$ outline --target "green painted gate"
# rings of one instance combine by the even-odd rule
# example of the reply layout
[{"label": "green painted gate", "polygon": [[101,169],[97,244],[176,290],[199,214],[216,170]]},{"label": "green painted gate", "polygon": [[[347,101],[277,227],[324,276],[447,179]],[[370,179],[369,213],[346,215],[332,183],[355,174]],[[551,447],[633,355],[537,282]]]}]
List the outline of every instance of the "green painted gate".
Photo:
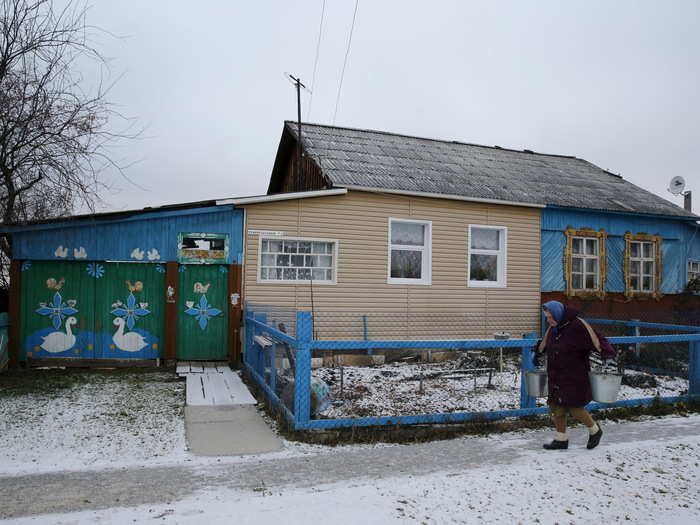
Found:
[{"label": "green painted gate", "polygon": [[159,264],[83,262],[70,261],[23,261],[21,268],[21,338],[23,342],[21,358],[53,357],[137,359],[152,359],[160,356],[164,330],[164,313],[162,305],[164,294],[165,268]]},{"label": "green painted gate", "polygon": [[104,358],[127,358],[133,355],[146,359],[159,357],[164,333],[164,307],[165,267],[161,264],[136,263],[123,262],[119,263],[104,263],[104,277],[97,281],[95,303],[96,356]]},{"label": "green painted gate", "polygon": [[21,266],[21,325],[20,330],[22,345],[20,359],[36,357],[66,357],[95,358],[94,315],[95,281],[87,272],[87,263],[83,262],[24,261]]},{"label": "green painted gate", "polygon": [[221,265],[212,265],[182,264],[179,268],[179,286],[177,336],[177,359],[204,360],[226,359],[228,353],[228,267]]}]

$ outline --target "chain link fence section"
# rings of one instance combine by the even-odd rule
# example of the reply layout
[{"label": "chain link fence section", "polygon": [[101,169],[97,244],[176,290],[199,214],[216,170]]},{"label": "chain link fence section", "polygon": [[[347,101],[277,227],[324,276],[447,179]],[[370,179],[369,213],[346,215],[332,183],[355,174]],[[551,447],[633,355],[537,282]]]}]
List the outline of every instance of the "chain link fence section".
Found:
[{"label": "chain link fence section", "polygon": [[453,311],[435,312],[408,311],[404,312],[358,312],[336,311],[314,311],[313,316],[313,324],[314,340],[405,340],[409,339],[428,340],[461,339],[492,339],[497,332],[508,332],[510,337],[519,338],[526,333],[537,332],[539,325],[538,314],[517,315],[507,314],[497,314],[488,316],[480,312],[457,312]]},{"label": "chain link fence section", "polygon": [[297,312],[295,308],[261,304],[248,302],[245,302],[244,307],[245,310],[251,312],[255,315],[260,314],[266,314],[266,325],[276,328],[292,337],[296,337],[296,314]]},{"label": "chain link fence section", "polygon": [[[679,335],[700,332],[700,311],[684,311],[668,310],[666,311],[617,312],[604,315],[607,320],[620,321],[631,323],[643,323],[640,326],[630,326],[622,324],[596,324],[595,328],[607,337],[626,336]],[[618,345],[620,367],[651,373],[684,378],[688,377],[690,343],[684,342],[646,343],[639,343],[627,345]],[[644,323],[667,326],[663,328],[656,326],[644,326]],[[582,316],[589,317],[583,312]],[[649,378],[648,383],[654,382]]]}]

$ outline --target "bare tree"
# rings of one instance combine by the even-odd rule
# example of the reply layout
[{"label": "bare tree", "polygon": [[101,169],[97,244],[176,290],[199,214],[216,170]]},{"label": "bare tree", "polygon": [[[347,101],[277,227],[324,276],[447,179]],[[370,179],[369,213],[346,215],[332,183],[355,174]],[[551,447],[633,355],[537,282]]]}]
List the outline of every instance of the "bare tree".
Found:
[{"label": "bare tree", "polygon": [[[98,192],[101,188],[100,173],[107,166],[120,167],[110,157],[108,148],[114,139],[128,136],[126,132],[114,133],[106,126],[111,117],[124,118],[105,100],[106,91],[100,72],[88,81],[80,74],[78,66],[85,64],[87,60],[101,72],[107,63],[90,43],[89,35],[94,29],[86,24],[86,6],[69,0],[63,9],[56,10],[51,0],[0,0],[0,222],[15,223],[70,214],[78,205],[91,207],[98,199]],[[11,256],[11,245],[7,239],[1,238],[0,249],[5,257]]]}]

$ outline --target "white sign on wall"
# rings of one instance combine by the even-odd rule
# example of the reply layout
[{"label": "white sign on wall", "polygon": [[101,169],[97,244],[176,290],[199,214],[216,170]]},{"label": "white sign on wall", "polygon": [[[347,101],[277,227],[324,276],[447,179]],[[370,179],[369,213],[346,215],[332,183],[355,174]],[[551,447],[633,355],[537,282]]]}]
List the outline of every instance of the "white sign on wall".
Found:
[{"label": "white sign on wall", "polygon": [[257,235],[276,236],[283,236],[285,232],[279,231],[273,231],[263,230],[249,229],[248,231],[248,235],[251,236]]}]

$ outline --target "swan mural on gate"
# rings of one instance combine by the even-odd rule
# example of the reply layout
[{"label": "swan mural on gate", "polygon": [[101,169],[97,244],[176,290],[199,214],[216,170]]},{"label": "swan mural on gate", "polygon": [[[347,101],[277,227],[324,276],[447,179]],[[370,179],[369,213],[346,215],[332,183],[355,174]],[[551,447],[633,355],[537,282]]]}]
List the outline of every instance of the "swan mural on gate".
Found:
[{"label": "swan mural on gate", "polygon": [[[137,303],[134,294],[142,291],[144,286],[141,281],[132,282],[130,279],[125,282],[130,293],[125,304],[120,301],[118,301],[112,305],[113,309],[111,313],[116,316],[113,322],[114,326],[117,326],[117,331],[112,335],[112,340],[116,348],[123,351],[130,352],[137,352],[149,345],[146,339],[141,333],[133,331],[136,322],[139,318],[150,314],[150,310],[147,309],[149,303],[141,302]],[[131,332],[125,333],[125,325]]]},{"label": "swan mural on gate", "polygon": [[[58,279],[51,277],[46,280],[46,288],[55,292],[50,303],[40,302],[39,307],[35,312],[50,319],[53,329],[44,329],[34,334],[34,344],[33,349],[37,351],[43,350],[51,354],[67,352],[76,346],[76,337],[71,328],[77,324],[77,320],[73,315],[79,311],[75,308],[77,301],[73,299],[65,301],[60,291],[65,283],[65,277]],[[65,318],[65,331],[60,329],[64,323]]]},{"label": "swan mural on gate", "polygon": [[[113,301],[103,295],[96,295],[96,288],[86,294],[84,290],[79,293],[83,306],[79,313],[77,300],[65,298],[80,286],[82,279],[68,283],[65,277],[50,277],[41,274],[37,281],[51,293],[47,302],[38,302],[38,308],[33,310],[35,319],[41,317],[41,321],[28,321],[28,333],[23,338],[23,348],[29,358],[45,357],[154,359],[160,357],[160,342],[158,334],[141,328],[143,316],[153,317],[152,307],[141,298],[144,294],[144,282],[132,279],[124,281],[128,294],[124,300]],[[111,286],[104,277],[110,274],[105,264],[92,262],[84,264],[87,274],[95,280],[96,286]],[[32,273],[36,268],[25,261],[23,271]],[[164,273],[165,269],[152,265],[155,276]],[[158,326],[158,318],[147,322],[147,326]]]},{"label": "swan mural on gate", "polygon": [[114,325],[118,327],[117,331],[112,338],[115,346],[121,350],[129,352],[136,352],[144,348],[148,344],[144,336],[136,332],[124,333],[124,328],[125,322],[123,317],[116,317],[113,322]]},{"label": "swan mural on gate", "polygon": [[71,316],[66,319],[65,326],[65,333],[61,331],[52,332],[47,335],[42,337],[42,343],[38,346],[49,353],[60,353],[72,349],[76,341],[76,336],[72,334],[71,326],[76,325],[77,323],[77,319]]}]

